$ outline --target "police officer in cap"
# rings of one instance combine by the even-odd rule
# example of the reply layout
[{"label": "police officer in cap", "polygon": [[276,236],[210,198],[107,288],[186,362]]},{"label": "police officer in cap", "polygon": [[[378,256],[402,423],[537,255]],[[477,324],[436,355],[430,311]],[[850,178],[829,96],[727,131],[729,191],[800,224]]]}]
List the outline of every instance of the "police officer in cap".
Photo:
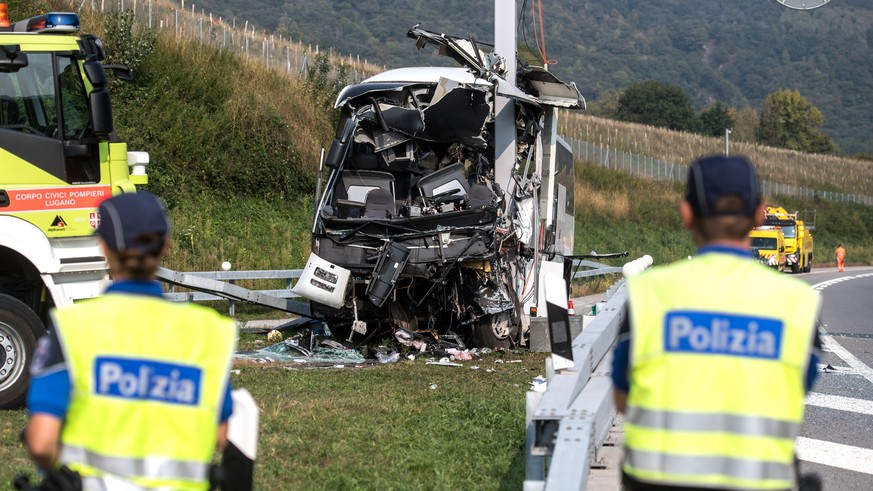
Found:
[{"label": "police officer in cap", "polygon": [[27,403],[29,421],[24,433],[27,449],[37,466],[49,472],[64,465],[81,475],[84,490],[139,489],[207,490],[209,465],[216,447],[223,448],[227,440],[227,422],[232,410],[229,370],[236,343],[236,329],[233,321],[209,309],[191,304],[177,304],[164,299],[155,275],[161,259],[167,251],[168,220],[159,199],[148,192],[115,196],[99,205],[101,222],[96,232],[114,280],[103,296],[58,309],[52,314],[53,330],[39,342],[32,366],[32,381]]},{"label": "police officer in cap", "polygon": [[[686,196],[680,207],[682,221],[699,248],[696,257],[653,269],[627,279],[630,307],[615,351],[613,373],[615,403],[625,415],[625,452],[622,482],[627,490],[790,490],[796,484],[795,443],[804,416],[804,399],[816,376],[820,297],[803,282],[763,267],[751,257],[747,232],[763,222],[764,212],[759,182],[753,165],[745,158],[713,156],[695,161],[688,171]],[[779,292],[780,302],[773,302],[773,292]]]}]

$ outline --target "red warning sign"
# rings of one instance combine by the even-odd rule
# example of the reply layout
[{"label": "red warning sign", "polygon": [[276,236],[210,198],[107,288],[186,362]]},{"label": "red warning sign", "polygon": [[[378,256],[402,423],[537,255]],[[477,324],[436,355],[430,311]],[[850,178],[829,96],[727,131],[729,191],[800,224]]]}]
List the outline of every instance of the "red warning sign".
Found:
[{"label": "red warning sign", "polygon": [[9,200],[9,206],[5,207],[0,210],[6,213],[15,212],[40,211],[68,209],[78,209],[97,208],[99,203],[111,196],[111,186],[71,186],[67,187],[28,189],[7,189]]}]

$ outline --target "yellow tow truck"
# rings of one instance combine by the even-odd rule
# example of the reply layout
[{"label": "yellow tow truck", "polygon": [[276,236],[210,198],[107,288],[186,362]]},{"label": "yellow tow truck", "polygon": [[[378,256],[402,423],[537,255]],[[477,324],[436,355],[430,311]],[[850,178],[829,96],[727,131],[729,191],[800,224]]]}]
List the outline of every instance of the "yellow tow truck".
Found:
[{"label": "yellow tow truck", "polygon": [[780,272],[786,270],[785,239],[781,227],[773,226],[761,226],[750,231],[749,235],[751,248],[761,263]]},{"label": "yellow tow truck", "polygon": [[808,225],[799,217],[799,212],[789,213],[784,208],[768,206],[763,225],[773,227],[780,227],[784,238],[786,262],[792,273],[810,272],[812,267],[813,253],[813,238],[811,233],[814,229],[814,225]]}]

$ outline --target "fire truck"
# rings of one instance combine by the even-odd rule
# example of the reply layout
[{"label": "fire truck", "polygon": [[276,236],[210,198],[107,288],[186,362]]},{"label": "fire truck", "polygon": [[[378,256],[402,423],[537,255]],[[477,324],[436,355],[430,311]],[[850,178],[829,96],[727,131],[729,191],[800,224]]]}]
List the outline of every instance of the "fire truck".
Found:
[{"label": "fire truck", "polygon": [[99,295],[108,280],[108,267],[93,234],[100,221],[97,209],[100,201],[116,194],[135,192],[135,186],[147,184],[148,153],[130,152],[114,131],[111,101],[107,86],[107,69],[123,80],[131,78],[127,66],[102,64],[105,55],[101,41],[94,35],[80,34],[80,21],[75,13],[49,13],[17,22],[9,22],[5,4],[0,4],[0,408],[16,407],[24,400],[29,382],[28,368],[37,339],[46,331],[50,309]]}]

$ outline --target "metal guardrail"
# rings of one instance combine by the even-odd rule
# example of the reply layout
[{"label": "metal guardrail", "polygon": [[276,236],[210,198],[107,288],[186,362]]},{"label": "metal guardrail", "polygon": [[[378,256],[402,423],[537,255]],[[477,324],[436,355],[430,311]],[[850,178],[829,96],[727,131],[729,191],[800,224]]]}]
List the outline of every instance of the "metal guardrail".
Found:
[{"label": "metal guardrail", "polygon": [[574,268],[588,268],[590,269],[576,270],[572,276],[572,280],[576,280],[609,274],[622,274],[622,267],[617,267],[607,266],[601,263],[588,260],[574,260],[573,265]]},{"label": "metal guardrail", "polygon": [[[286,289],[255,290],[259,293],[286,299],[300,297],[290,290],[294,279],[299,279],[303,270],[295,269],[293,270],[256,270],[189,272],[181,273],[186,275],[220,281],[224,281],[232,284],[240,280],[260,280],[279,279],[286,280]],[[209,293],[201,291],[195,291],[177,292],[172,285],[169,291],[163,296],[172,301],[197,301],[234,300],[215,293]]]},{"label": "metal guardrail", "polygon": [[[172,273],[213,280],[226,282],[232,285],[237,281],[244,280],[271,280],[280,279],[286,281],[286,289],[253,290],[257,293],[284,299],[302,298],[290,290],[295,280],[299,279],[303,270],[299,269],[289,270],[251,270],[229,271],[216,271]],[[174,286],[170,286],[169,292],[165,293],[165,297],[172,301],[217,301],[226,300],[230,302],[230,311],[233,316],[233,302],[240,299],[238,295],[223,295],[218,292],[196,291],[176,291]],[[588,278],[610,274],[621,274],[621,268],[608,266],[597,262],[586,260],[576,260],[573,264],[574,268],[588,268],[576,270],[571,279],[576,280],[583,280]]]},{"label": "metal guardrail", "polygon": [[[292,279],[300,277],[302,270],[265,270],[243,271],[187,272],[178,272],[164,268],[159,268],[157,278],[171,285],[170,292],[164,294],[166,298],[173,301],[199,301],[222,300],[228,301],[229,316],[235,316],[235,301],[244,301],[308,317],[310,314],[309,303],[288,299],[301,298],[291,291]],[[236,280],[263,280],[265,279],[286,279],[286,288],[279,290],[253,290],[234,285]],[[175,292],[175,285],[191,290],[183,292]]]},{"label": "metal guardrail", "polygon": [[545,392],[528,391],[526,395],[526,461],[524,491],[547,490],[584,490],[587,484],[590,466],[598,462],[598,454],[608,435],[616,414],[611,387],[611,350],[626,312],[627,294],[626,284],[623,280],[608,291],[606,305],[590,324],[572,341],[574,366],[570,368],[556,371],[550,357],[546,364],[547,386]]}]

